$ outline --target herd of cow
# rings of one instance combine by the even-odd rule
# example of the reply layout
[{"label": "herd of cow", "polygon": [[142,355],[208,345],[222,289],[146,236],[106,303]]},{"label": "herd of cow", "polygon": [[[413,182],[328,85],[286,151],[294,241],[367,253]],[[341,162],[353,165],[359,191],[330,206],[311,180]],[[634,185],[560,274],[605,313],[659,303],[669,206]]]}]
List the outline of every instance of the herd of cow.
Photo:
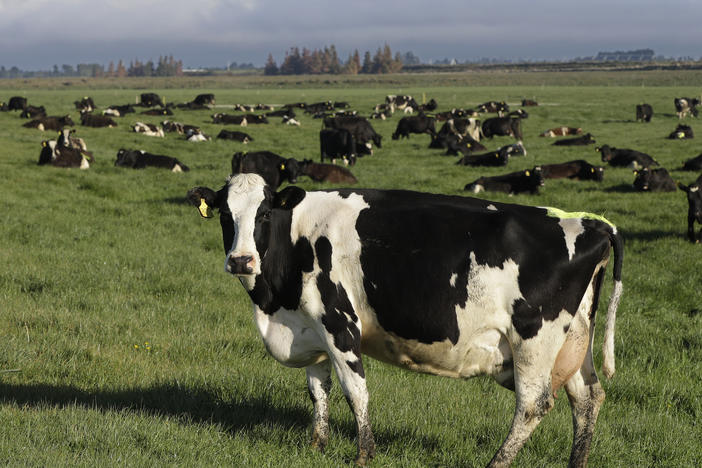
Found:
[{"label": "herd of cow", "polygon": [[[601,216],[469,198],[398,190],[350,189],[307,191],[292,185],[278,191],[282,182],[294,183],[301,174],[322,181],[353,185],[357,180],[337,159],[351,166],[383,142],[369,120],[346,109],[347,103],[293,103],[276,110],[266,106],[237,108],[246,115],[212,114],[213,123],[244,126],[267,123],[269,117],[282,117],[285,124],[294,125],[296,109],[321,119],[320,142],[321,163],[284,157],[269,151],[236,152],[231,159],[231,176],[220,190],[195,186],[186,196],[205,219],[219,213],[227,272],[237,276],[252,300],[256,325],[270,354],[286,366],[306,368],[309,393],[314,406],[313,445],[323,450],[329,437],[328,408],[332,366],[355,418],[358,437],[357,464],[364,465],[374,456],[375,446],[368,413],[368,395],[361,353],[415,371],[454,377],[490,375],[501,385],[516,392],[516,404],[512,427],[489,466],[508,466],[552,405],[557,391],[566,390],[573,414],[573,442],[569,465],[585,467],[599,409],[606,396],[595,371],[592,348],[595,318],[606,267],[613,251],[613,290],[607,310],[603,355],[605,376],[614,375],[614,323],[622,288],[623,242],[615,226]],[[370,117],[384,119],[398,111],[409,114],[399,119],[392,139],[409,138],[411,134],[429,134],[429,146],[460,157],[456,165],[505,166],[512,158],[526,155],[520,123],[529,115],[524,109],[511,112],[505,102],[489,101],[472,110],[458,109],[438,113],[436,100],[420,105],[410,96],[387,96]],[[463,187],[470,192],[536,193],[548,178],[603,181],[604,167],[577,160],[489,177],[481,177]],[[14,97],[2,110],[21,110],[35,128],[58,130],[57,141],[43,141],[39,164],[86,168],[94,158],[83,141],[71,134],[71,116],[49,117]],[[139,105],[112,106],[99,115],[90,97],[76,102],[82,125],[114,126],[114,118],[144,106],[151,115],[172,115],[173,109],[209,109],[215,103],[213,94],[198,95],[192,102],[167,107],[154,93],[144,93]],[[676,184],[654,159],[644,153],[602,145],[596,148],[605,163],[637,169],[634,185],[639,190],[676,190]],[[155,166],[178,172],[190,169],[176,158],[120,148],[114,165],[135,168]],[[678,186],[687,193],[689,204],[689,239],[697,242],[692,223],[702,221],[702,175],[694,184]],[[157,137],[169,132],[208,139],[199,128],[165,120],[160,126],[133,126],[133,130]],[[561,126],[544,131],[543,137],[571,136],[555,142],[559,145],[590,145],[596,142],[581,129]],[[517,141],[490,152],[480,141],[506,135]],[[697,99],[676,99],[680,117],[696,113]],[[223,130],[217,137],[246,143],[253,138],[245,133]],[[637,106],[637,118],[650,122],[651,106]],[[702,155],[685,163],[685,169],[702,171]],[[675,138],[688,138],[685,128],[676,130]],[[522,107],[539,105],[524,99]],[[498,116],[478,120],[488,112]],[[267,114],[249,114],[258,109]]]}]

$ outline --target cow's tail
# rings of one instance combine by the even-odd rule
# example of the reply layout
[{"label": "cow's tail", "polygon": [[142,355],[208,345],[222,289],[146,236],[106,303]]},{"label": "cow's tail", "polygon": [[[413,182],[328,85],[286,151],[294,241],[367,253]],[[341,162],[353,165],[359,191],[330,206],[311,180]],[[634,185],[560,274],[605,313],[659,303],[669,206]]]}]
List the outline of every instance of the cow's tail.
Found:
[{"label": "cow's tail", "polygon": [[603,373],[608,379],[614,376],[615,370],[615,364],[614,341],[616,313],[623,290],[622,277],[623,251],[623,238],[612,225],[612,229],[609,234],[614,256],[614,266],[613,275],[614,285],[608,306],[605,329],[605,334],[603,346]]}]

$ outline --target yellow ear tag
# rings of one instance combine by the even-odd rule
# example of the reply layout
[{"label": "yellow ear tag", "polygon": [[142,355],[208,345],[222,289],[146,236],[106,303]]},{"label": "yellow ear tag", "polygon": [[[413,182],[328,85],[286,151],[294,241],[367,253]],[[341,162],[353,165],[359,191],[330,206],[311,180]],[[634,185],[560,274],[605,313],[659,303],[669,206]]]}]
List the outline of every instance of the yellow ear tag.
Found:
[{"label": "yellow ear tag", "polygon": [[46,147],[47,145],[46,141],[42,141],[42,147]]},{"label": "yellow ear tag", "polygon": [[525,174],[527,177],[531,175],[530,174],[529,171],[525,171]]},{"label": "yellow ear tag", "polygon": [[206,203],[204,198],[201,198],[201,202],[199,207],[198,208],[199,211],[202,217],[206,218],[210,218],[214,216],[213,215],[211,208]]},{"label": "yellow ear tag", "polygon": [[281,170],[285,170],[285,164],[281,164],[280,167]]},{"label": "yellow ear tag", "polygon": [[593,168],[591,168],[591,172],[593,172],[594,174],[595,170],[594,168]]}]

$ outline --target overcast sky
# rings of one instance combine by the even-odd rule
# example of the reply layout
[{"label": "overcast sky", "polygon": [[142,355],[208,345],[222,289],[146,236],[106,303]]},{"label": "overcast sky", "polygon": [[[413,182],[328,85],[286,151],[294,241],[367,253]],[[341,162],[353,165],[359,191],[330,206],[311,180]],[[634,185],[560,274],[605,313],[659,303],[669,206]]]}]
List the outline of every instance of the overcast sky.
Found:
[{"label": "overcast sky", "polygon": [[172,55],[187,67],[223,66],[232,61],[262,65],[270,51],[280,65],[287,49],[295,45],[312,49],[334,44],[343,60],[355,49],[373,52],[387,42],[394,52],[412,51],[423,60],[453,58],[460,61],[482,57],[540,59],[561,59],[596,55],[598,51],[650,48],[660,55],[701,57],[702,51],[702,0],[587,0],[576,2],[565,0],[502,0],[473,2],[468,0],[172,0],[0,0],[0,65],[30,70],[49,69],[55,64],[100,63],[107,65],[109,61],[156,60],[162,55]]}]

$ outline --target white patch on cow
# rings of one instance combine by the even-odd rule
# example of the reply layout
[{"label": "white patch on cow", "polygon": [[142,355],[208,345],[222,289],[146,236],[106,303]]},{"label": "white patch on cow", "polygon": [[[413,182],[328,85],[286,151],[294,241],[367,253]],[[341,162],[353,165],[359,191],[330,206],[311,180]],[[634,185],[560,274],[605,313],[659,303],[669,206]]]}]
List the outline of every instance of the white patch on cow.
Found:
[{"label": "white patch on cow", "polygon": [[177,173],[183,172],[181,166],[179,164],[175,164],[172,170],[172,172]]},{"label": "white patch on cow", "polygon": [[575,253],[575,244],[578,236],[586,231],[580,218],[564,218],[559,221],[559,224],[563,230],[564,234],[564,239],[570,260],[572,260]]},{"label": "white patch on cow", "polygon": [[286,119],[285,124],[289,125],[300,126],[300,122],[294,119],[291,118],[287,120]]},{"label": "white patch on cow", "polygon": [[455,273],[453,273],[450,278],[450,279],[449,283],[451,287],[455,287],[456,286],[457,274]]},{"label": "white patch on cow", "polygon": [[699,189],[699,187],[695,186],[693,186],[689,188],[689,191],[692,192],[697,192]]},{"label": "white patch on cow", "polygon": [[82,157],[80,167],[81,170],[89,169],[89,161],[84,157]]},{"label": "white patch on cow", "polygon": [[195,133],[191,135],[191,136],[187,138],[187,141],[196,142],[207,141],[207,138],[201,133]]},{"label": "white patch on cow", "polygon": [[493,204],[491,204],[486,207],[487,210],[495,211],[499,211],[498,210]]},{"label": "white patch on cow", "polygon": [[482,185],[478,184],[474,184],[471,191],[476,194],[481,192],[485,191],[484,187]]},{"label": "white patch on cow", "polygon": [[164,137],[164,133],[162,129],[158,127],[148,124],[141,122],[136,122],[132,127],[133,131],[137,133],[142,133],[147,136],[160,137]]},{"label": "white patch on cow", "polygon": [[37,127],[38,130],[43,131],[45,130],[45,128],[43,124],[44,123],[39,123]]},{"label": "white patch on cow", "polygon": [[281,364],[291,367],[304,367],[322,361],[327,358],[326,347],[317,330],[318,323],[308,316],[297,311],[292,311],[285,309],[280,309],[271,315],[265,313],[254,305],[254,317],[256,325],[268,352]]},{"label": "white patch on cow", "polygon": [[411,106],[407,106],[404,109],[404,113],[406,114],[415,112]]},{"label": "white patch on cow", "polygon": [[111,116],[120,117],[120,113],[118,110],[109,108],[102,112],[103,115]]}]

